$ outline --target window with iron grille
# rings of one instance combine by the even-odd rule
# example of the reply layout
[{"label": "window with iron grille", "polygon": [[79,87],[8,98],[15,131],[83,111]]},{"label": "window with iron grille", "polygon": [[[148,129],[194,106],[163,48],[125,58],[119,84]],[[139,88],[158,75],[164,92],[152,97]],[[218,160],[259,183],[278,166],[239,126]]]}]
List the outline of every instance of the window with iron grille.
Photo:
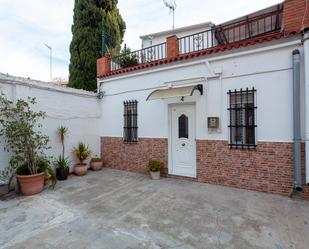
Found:
[{"label": "window with iron grille", "polygon": [[228,93],[229,99],[229,109],[228,107],[230,121],[229,126],[229,144],[231,148],[256,148],[256,108],[257,110],[255,98],[256,96],[256,91],[253,87],[250,91],[248,88],[245,90],[240,89],[240,91],[235,90],[233,91],[230,90]]},{"label": "window with iron grille", "polygon": [[138,141],[138,136],[137,129],[138,131],[137,120],[137,103],[139,103],[135,100],[131,101],[124,101],[124,136],[123,134],[124,143],[137,143]]}]

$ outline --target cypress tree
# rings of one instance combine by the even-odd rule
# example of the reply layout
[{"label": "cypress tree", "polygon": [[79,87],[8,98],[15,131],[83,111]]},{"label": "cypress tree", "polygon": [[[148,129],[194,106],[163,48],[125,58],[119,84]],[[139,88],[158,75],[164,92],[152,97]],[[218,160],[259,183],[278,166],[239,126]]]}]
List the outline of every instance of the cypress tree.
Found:
[{"label": "cypress tree", "polygon": [[106,48],[113,54],[119,53],[120,48],[125,30],[125,24],[121,16],[117,7],[118,0],[75,0],[73,21],[72,30],[73,37],[70,46],[70,53],[71,55],[69,69],[69,73],[70,73],[68,86],[70,87],[92,91],[96,89],[96,60],[101,55],[102,47],[102,32],[106,38],[105,44]]}]

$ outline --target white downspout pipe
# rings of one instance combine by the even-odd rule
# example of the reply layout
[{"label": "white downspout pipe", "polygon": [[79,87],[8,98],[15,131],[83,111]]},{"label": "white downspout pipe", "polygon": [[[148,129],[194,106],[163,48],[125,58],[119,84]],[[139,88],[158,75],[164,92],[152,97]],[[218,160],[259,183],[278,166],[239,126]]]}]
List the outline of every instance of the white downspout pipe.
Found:
[{"label": "white downspout pipe", "polygon": [[302,191],[301,182],[301,127],[300,122],[301,124],[300,117],[300,53],[298,49],[297,49],[293,51],[293,133],[294,155],[294,187],[296,191]]},{"label": "white downspout pipe", "polygon": [[309,185],[309,30],[307,29],[304,34],[303,40],[304,58],[304,68],[305,94],[305,150],[306,178],[306,184]]}]

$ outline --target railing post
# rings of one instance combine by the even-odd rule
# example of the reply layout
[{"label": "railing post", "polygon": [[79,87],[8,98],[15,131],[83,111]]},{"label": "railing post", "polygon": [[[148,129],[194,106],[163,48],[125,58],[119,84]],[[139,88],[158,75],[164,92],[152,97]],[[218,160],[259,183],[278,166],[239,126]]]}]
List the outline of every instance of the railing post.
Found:
[{"label": "railing post", "polygon": [[111,58],[109,53],[107,51],[105,55],[105,56],[101,58],[97,59],[97,77],[100,78],[105,75],[109,73],[110,71],[110,64]]},{"label": "railing post", "polygon": [[176,35],[172,35],[174,36],[167,37],[166,41],[167,51],[167,59],[170,59],[178,56],[179,54],[179,48],[178,37]]}]

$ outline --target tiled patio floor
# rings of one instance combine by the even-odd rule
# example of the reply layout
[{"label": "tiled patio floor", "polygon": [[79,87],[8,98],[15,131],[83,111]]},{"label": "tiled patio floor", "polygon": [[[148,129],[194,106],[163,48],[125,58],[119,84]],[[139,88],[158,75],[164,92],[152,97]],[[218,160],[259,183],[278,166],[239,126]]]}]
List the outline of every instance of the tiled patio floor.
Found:
[{"label": "tiled patio floor", "polygon": [[173,179],[164,178],[159,181],[151,181],[148,176],[107,169],[98,172],[90,172],[86,177],[72,177],[68,180],[58,184],[55,190],[46,190],[38,195],[30,197],[18,197],[8,200],[0,201],[0,248],[22,249],[27,248],[76,249],[85,248],[98,249],[102,248],[111,249],[129,248],[133,249],[166,248],[189,249],[193,248],[208,249],[226,248],[241,249],[261,248],[284,249],[309,249],[309,202],[273,195]]}]

